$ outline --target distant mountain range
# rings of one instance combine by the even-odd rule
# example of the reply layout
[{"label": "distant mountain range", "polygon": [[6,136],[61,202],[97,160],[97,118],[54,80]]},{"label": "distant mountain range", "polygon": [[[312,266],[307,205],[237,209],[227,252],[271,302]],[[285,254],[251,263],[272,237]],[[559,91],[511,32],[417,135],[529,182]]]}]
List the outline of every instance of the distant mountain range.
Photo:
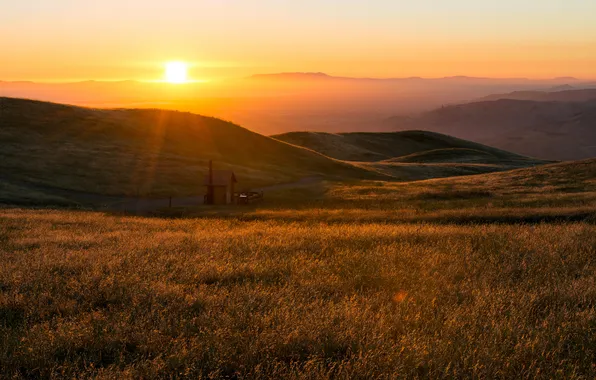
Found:
[{"label": "distant mountain range", "polygon": [[[269,135],[295,131],[315,131],[335,133],[350,132],[380,132],[402,130],[430,130],[545,159],[576,159],[594,156],[590,114],[590,105],[563,105],[557,103],[579,103],[596,99],[596,83],[568,77],[539,80],[520,78],[499,79],[458,76],[442,78],[352,78],[332,76],[323,72],[265,74],[242,79],[180,85],[131,81],[108,82],[94,81],[65,83],[0,82],[0,96],[26,98],[100,108],[153,108],[187,111],[233,121],[257,133]],[[514,105],[510,103],[476,106],[472,104],[500,101],[504,98],[513,101],[553,102],[558,104]]]},{"label": "distant mountain range", "polygon": [[409,115],[431,110],[437,107],[466,102],[493,94],[507,94],[513,91],[546,91],[587,88],[591,84],[575,78],[556,78],[545,80],[533,80],[525,78],[481,78],[462,76],[439,78],[353,78],[329,75],[325,73],[316,72],[312,73],[285,73],[257,75],[247,78],[188,83],[183,85],[173,85],[157,82],[119,81],[112,82],[92,81],[62,83],[0,82],[0,96],[7,96],[101,108],[155,108],[187,111],[234,121],[256,132],[269,135],[304,130],[331,132],[383,131],[390,129],[383,121],[395,115]]},{"label": "distant mountain range", "polygon": [[[572,160],[596,157],[596,90],[575,90],[552,93],[536,92],[515,93],[495,96],[500,100],[490,100],[444,107],[412,116],[398,116],[388,119],[385,124],[388,129],[397,130],[421,129],[448,134],[524,155],[545,159],[562,160]],[[524,100],[500,98],[504,96],[520,97]],[[525,100],[528,98],[541,100]]]},{"label": "distant mountain range", "polygon": [[287,72],[285,73],[277,73],[259,74],[253,75],[247,78],[252,80],[285,81],[335,81],[339,80],[358,81],[398,82],[452,82],[479,83],[500,83],[537,84],[545,86],[555,89],[559,88],[564,89],[571,89],[569,83],[577,84],[582,87],[591,83],[583,83],[580,79],[572,77],[561,77],[540,80],[525,78],[491,78],[487,77],[453,76],[433,78],[413,77],[396,77],[382,78],[334,76],[321,72]]},{"label": "distant mountain range", "polygon": [[596,100],[596,88],[590,89],[573,89],[573,87],[566,85],[554,87],[555,91],[535,91],[518,91],[502,94],[496,94],[487,96],[480,99],[477,101],[488,101],[504,99],[522,100],[541,101],[573,102],[581,102],[585,101]]}]

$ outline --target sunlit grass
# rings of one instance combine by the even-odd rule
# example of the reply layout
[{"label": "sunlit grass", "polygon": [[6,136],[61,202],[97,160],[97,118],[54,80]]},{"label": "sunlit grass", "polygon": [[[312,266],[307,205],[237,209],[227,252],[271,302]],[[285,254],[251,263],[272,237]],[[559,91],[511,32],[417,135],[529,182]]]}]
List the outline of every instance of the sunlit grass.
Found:
[{"label": "sunlit grass", "polygon": [[363,378],[595,378],[596,343],[596,188],[592,161],[496,174],[408,183],[369,181],[308,183],[299,188],[287,188],[267,194],[263,203],[241,207],[210,207],[174,209],[152,218],[62,210],[0,208],[0,377],[15,378]]},{"label": "sunlit grass", "polygon": [[596,226],[584,223],[527,225],[456,225],[365,223],[328,224],[314,212],[299,223],[280,220],[252,221],[213,218],[177,220],[108,216],[95,213],[6,209],[0,212],[0,360],[5,375],[28,377],[100,376],[106,378],[233,376],[285,378],[370,377],[594,377],[595,317]]}]

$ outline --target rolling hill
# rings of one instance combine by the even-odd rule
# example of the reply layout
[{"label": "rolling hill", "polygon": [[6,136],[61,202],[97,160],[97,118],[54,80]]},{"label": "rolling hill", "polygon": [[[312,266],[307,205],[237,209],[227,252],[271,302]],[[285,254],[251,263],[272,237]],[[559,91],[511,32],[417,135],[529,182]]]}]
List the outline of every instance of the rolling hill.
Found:
[{"label": "rolling hill", "polygon": [[418,186],[427,186],[431,190],[434,184],[438,187],[445,186],[452,189],[465,189],[469,191],[489,191],[495,193],[514,196],[521,194],[546,194],[553,197],[566,193],[577,203],[583,203],[584,199],[580,193],[590,193],[590,199],[585,205],[594,205],[592,199],[596,194],[596,159],[583,160],[562,162],[496,173],[489,173],[473,177],[449,178],[444,178],[416,184]]},{"label": "rolling hill", "polygon": [[596,100],[571,102],[502,99],[493,101],[486,101],[448,106],[413,116],[402,116],[390,118],[386,123],[394,130],[422,129],[452,135],[520,154],[550,160],[576,160],[596,157]]},{"label": "rolling hill", "polygon": [[447,148],[443,149],[437,149],[411,154],[406,156],[396,157],[385,161],[390,162],[396,162],[413,163],[417,162],[422,163],[454,163],[452,162],[489,163],[497,164],[504,162],[499,157],[488,152],[480,150],[464,148]]},{"label": "rolling hill", "polygon": [[177,111],[120,109],[112,110],[100,110],[11,98],[0,98],[1,115],[0,142],[0,176],[6,179],[31,182],[38,185],[103,194],[131,195],[190,194],[202,192],[202,180],[209,160],[213,159],[218,169],[233,169],[241,180],[240,186],[250,186],[293,181],[306,176],[324,175],[330,177],[379,177],[379,175],[306,149],[283,143],[222,120]]},{"label": "rolling hill", "polygon": [[272,136],[277,139],[317,151],[327,156],[342,160],[354,162],[355,166],[393,177],[408,180],[416,180],[493,172],[543,164],[546,162],[497,149],[484,145],[437,133],[422,131],[404,131],[384,133],[364,132],[334,134],[319,132],[294,132]]},{"label": "rolling hill", "polygon": [[293,132],[271,136],[279,140],[311,149],[333,158],[349,161],[370,162],[384,161],[399,162],[412,162],[423,163],[442,162],[457,163],[464,162],[512,164],[519,163],[521,167],[535,161],[529,158],[484,145],[438,133],[415,130],[409,131],[381,133],[368,132],[340,133],[336,134],[319,132]]},{"label": "rolling hill", "polygon": [[[217,169],[233,169],[240,180],[240,189],[283,183],[291,183],[307,177],[321,177],[338,180],[351,179],[411,180],[498,171],[539,164],[543,162],[447,136],[425,132],[383,133],[358,133],[342,135],[297,133],[273,137],[266,137],[226,121],[183,112],[148,109],[95,109],[12,98],[0,98],[0,198],[6,200],[17,194],[19,199],[57,202],[69,197],[67,192],[78,192],[77,199],[85,198],[87,194],[107,196],[160,197],[203,194],[202,181],[209,160],[213,160]],[[300,143],[298,136],[315,137],[326,143],[317,145]]]}]

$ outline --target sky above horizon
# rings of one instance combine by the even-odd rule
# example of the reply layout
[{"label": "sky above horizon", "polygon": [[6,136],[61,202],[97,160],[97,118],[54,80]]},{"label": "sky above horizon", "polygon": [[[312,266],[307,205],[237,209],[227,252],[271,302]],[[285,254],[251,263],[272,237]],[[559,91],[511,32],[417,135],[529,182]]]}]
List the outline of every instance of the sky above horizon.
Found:
[{"label": "sky above horizon", "polygon": [[136,0],[106,0],[90,3],[77,0],[40,0],[16,1],[0,0],[0,80],[68,81],[75,80],[162,80],[164,62],[175,60],[189,62],[191,78],[200,80],[247,76],[255,73],[319,71],[334,75],[368,77],[439,77],[452,75],[545,78],[563,76],[596,79],[596,0],[510,0],[488,1],[460,0],[441,1],[371,0],[284,1],[266,0],[180,0],[158,1]]}]

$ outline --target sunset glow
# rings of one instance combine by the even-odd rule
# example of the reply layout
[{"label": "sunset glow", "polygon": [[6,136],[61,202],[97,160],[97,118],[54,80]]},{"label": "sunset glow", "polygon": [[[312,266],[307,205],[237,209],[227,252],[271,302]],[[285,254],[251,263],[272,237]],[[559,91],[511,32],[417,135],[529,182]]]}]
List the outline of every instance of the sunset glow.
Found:
[{"label": "sunset glow", "polygon": [[201,62],[201,79],[240,78],[263,72],[324,72],[331,75],[363,77],[436,77],[460,75],[468,76],[550,78],[561,76],[596,78],[596,2],[585,0],[531,0],[523,1],[505,0],[494,2],[465,0],[408,2],[383,0],[360,1],[346,0],[279,2],[269,0],[245,1],[202,1],[178,0],[167,2],[132,0],[123,1],[109,0],[93,3],[64,0],[27,1],[3,2],[0,14],[0,35],[20,37],[0,39],[0,80],[66,81],[87,80],[142,80],[153,81],[163,79],[163,57],[182,57],[189,62]]},{"label": "sunset glow", "polygon": [[168,62],[165,67],[165,77],[167,82],[176,84],[185,83],[188,81],[188,65],[183,62]]}]

